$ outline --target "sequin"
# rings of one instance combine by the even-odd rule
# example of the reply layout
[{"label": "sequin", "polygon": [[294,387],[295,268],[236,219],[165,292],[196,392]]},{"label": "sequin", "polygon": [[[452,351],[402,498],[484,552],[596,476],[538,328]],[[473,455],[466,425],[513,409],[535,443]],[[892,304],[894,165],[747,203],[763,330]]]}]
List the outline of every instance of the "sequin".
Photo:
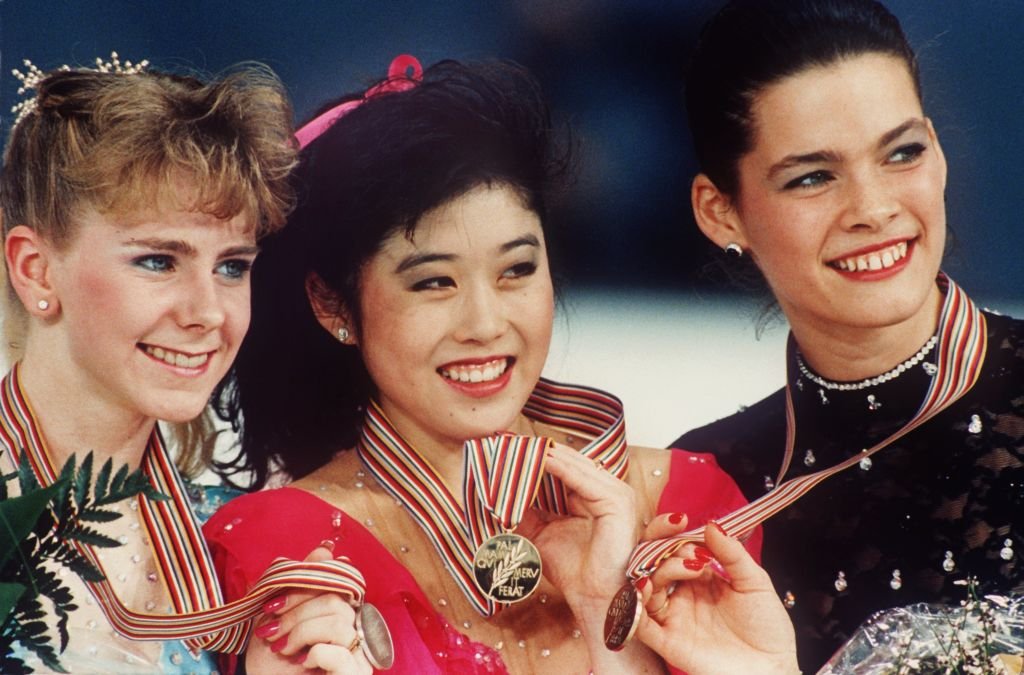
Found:
[{"label": "sequin", "polygon": [[130,559],[132,563],[137,564],[141,561],[141,556],[138,554],[133,554]]},{"label": "sequin", "polygon": [[775,488],[775,484],[771,477],[766,475],[764,478],[764,487],[767,492]]},{"label": "sequin", "polygon": [[538,598],[538,599],[541,604],[546,604],[548,601],[548,595],[545,593],[541,593]]},{"label": "sequin", "polygon": [[155,609],[156,607],[156,603],[152,601],[147,601],[145,604],[145,608],[147,611],[151,611]]},{"label": "sequin", "polygon": [[901,570],[897,569],[892,572],[892,577],[889,584],[893,590],[899,590],[902,586],[902,580],[900,571]]},{"label": "sequin", "polygon": [[137,500],[133,499],[129,502],[129,508],[134,511],[138,509],[138,504]]},{"label": "sequin", "polygon": [[521,649],[525,649],[526,645],[526,641],[524,640],[520,640],[517,642],[517,646]]},{"label": "sequin", "polygon": [[1003,547],[1000,551],[1000,556],[1003,560],[1008,561],[1012,559],[1014,554],[1013,548],[1013,541],[1010,539],[1004,539]]},{"label": "sequin", "polygon": [[572,631],[572,638],[577,639],[581,638],[582,634],[581,630],[577,628]]},{"label": "sequin", "polygon": [[844,571],[839,571],[836,579],[834,583],[834,586],[837,592],[842,592],[846,590],[848,586],[845,575]]},{"label": "sequin", "polygon": [[354,484],[355,488],[361,489],[365,487],[365,483],[361,480],[357,480]]},{"label": "sequin", "polygon": [[341,527],[342,519],[342,511],[334,510],[331,515],[331,523],[333,528],[337,529]]},{"label": "sequin", "polygon": [[794,607],[796,603],[796,599],[794,594],[790,591],[787,591],[784,595],[783,600],[783,604],[788,610]]},{"label": "sequin", "polygon": [[945,553],[945,557],[942,563],[942,567],[944,571],[949,572],[954,571],[955,567],[955,562],[953,559],[953,552],[948,550]]},{"label": "sequin", "polygon": [[121,545],[125,545],[128,541],[128,537],[126,535],[122,535],[118,537],[118,541]]},{"label": "sequin", "polygon": [[410,550],[408,546],[402,545],[398,549],[403,553],[408,553]]},{"label": "sequin", "polygon": [[968,432],[972,434],[977,434],[981,433],[982,429],[982,422],[980,416],[976,414],[973,414],[970,419],[970,422],[967,428]]},{"label": "sequin", "polygon": [[864,471],[868,471],[873,467],[873,463],[870,457],[864,457],[858,464],[860,469]]},{"label": "sequin", "polygon": [[127,581],[127,575],[123,573],[117,576],[118,581],[123,583]]},{"label": "sequin", "polygon": [[86,626],[89,630],[94,630],[97,625],[97,621],[91,619],[87,621]]},{"label": "sequin", "polygon": [[366,518],[364,522],[365,526],[369,528],[374,526],[374,522],[372,518]]},{"label": "sequin", "polygon": [[825,393],[824,389],[818,388],[818,392],[820,399],[822,405],[828,405],[829,401]]},{"label": "sequin", "polygon": [[472,623],[467,620],[462,622],[462,624],[463,628],[468,629],[472,628]]},{"label": "sequin", "polygon": [[547,648],[543,648],[540,653],[540,654],[542,658],[546,658],[550,656],[551,652],[551,650]]},{"label": "sequin", "polygon": [[804,465],[809,467],[813,466],[816,462],[816,458],[814,454],[812,449],[808,449],[805,454],[803,461]]},{"label": "sequin", "polygon": [[445,598],[440,598],[438,601],[438,605],[443,607],[447,606],[448,602]]},{"label": "sequin", "polygon": [[180,653],[172,653],[170,657],[171,662],[175,665],[182,665],[183,659]]},{"label": "sequin", "polygon": [[872,393],[867,396],[868,408],[871,411],[875,411],[882,407],[882,405]]},{"label": "sequin", "polygon": [[364,471],[359,469],[356,473],[356,477],[359,478],[364,478],[366,475]]},{"label": "sequin", "polygon": [[494,648],[499,651],[503,649],[504,645],[503,641],[499,640],[496,644],[495,642]]},{"label": "sequin", "polygon": [[653,469],[651,473],[655,477],[659,477],[663,475],[663,471],[660,469]]},{"label": "sequin", "polygon": [[928,375],[933,377],[937,372],[938,369],[936,365],[929,362],[922,363],[922,367],[926,373]]},{"label": "sequin", "polygon": [[156,582],[158,578],[156,573],[154,572],[149,572],[146,577],[147,581],[154,583]]}]

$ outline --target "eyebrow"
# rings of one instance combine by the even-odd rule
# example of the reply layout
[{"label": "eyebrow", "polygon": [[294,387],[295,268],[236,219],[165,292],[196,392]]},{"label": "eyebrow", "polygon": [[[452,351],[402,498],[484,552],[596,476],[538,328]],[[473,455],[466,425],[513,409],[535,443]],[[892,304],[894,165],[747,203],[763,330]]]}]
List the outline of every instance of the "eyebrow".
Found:
[{"label": "eyebrow", "polygon": [[[839,155],[833,151],[823,150],[803,154],[789,155],[785,157],[770,168],[766,176],[770,179],[782,171],[803,164],[826,163],[836,163],[840,161]],[[925,128],[925,122],[919,118],[911,118],[881,136],[877,144],[877,149],[882,149],[909,130]]]},{"label": "eyebrow", "polygon": [[[171,240],[155,238],[144,238],[140,239],[131,239],[124,244],[131,247],[143,248],[186,256],[195,256],[198,252],[196,248],[189,243],[182,240]],[[218,254],[222,258],[253,255],[258,254],[260,249],[255,245],[232,246]]]},{"label": "eyebrow", "polygon": [[[421,253],[407,256],[395,267],[395,273],[399,274],[415,267],[433,262],[447,262],[455,260],[458,256],[448,253]],[[540,247],[540,241],[535,235],[528,234],[505,243],[498,247],[499,254],[503,254],[523,246]]]}]

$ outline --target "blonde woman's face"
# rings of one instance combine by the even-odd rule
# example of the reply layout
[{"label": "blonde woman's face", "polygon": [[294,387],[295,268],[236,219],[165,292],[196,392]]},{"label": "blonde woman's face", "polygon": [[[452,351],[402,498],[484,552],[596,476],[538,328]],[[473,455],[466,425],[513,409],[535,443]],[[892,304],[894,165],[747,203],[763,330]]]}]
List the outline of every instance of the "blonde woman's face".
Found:
[{"label": "blonde woman's face", "polygon": [[734,205],[739,218],[744,247],[750,250],[795,329],[812,326],[818,331],[859,330],[911,321],[930,321],[934,303],[925,302],[935,291],[935,280],[944,250],[946,226],[944,199],[946,164],[931,122],[924,115],[910,74],[903,60],[887,55],[867,54],[798,73],[770,86],[757,96],[752,108],[755,132],[753,150],[739,161],[740,189]]},{"label": "blonde woman's face", "polygon": [[198,415],[232,362],[249,324],[249,271],[257,251],[251,225],[243,215],[224,221],[207,214],[172,208],[153,209],[125,215],[103,213],[84,207],[76,218],[74,237],[57,253],[52,264],[55,298],[60,305],[56,326],[60,330],[69,381],[84,387],[96,398],[133,414],[172,421],[185,421]]},{"label": "blonde woman's face", "polygon": [[537,215],[524,207],[520,196],[508,187],[480,187],[423,215],[411,240],[402,232],[391,236],[361,275],[362,326],[358,345],[378,392],[378,402],[399,431],[414,445],[427,442],[449,445],[510,428],[540,376],[549,348],[553,317],[553,293],[543,233]]}]

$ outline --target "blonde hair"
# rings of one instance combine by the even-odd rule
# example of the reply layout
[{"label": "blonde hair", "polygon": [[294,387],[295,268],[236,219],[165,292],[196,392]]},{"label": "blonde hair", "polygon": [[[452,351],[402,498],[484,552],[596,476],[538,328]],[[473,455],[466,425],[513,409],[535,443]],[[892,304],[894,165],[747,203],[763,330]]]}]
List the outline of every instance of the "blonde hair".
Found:
[{"label": "blonde hair", "polygon": [[[37,81],[35,106],[11,129],[0,174],[0,212],[5,236],[16,225],[27,225],[59,248],[67,245],[76,234],[75,216],[79,208],[88,206],[102,212],[131,213],[139,203],[153,205],[173,196],[183,176],[194,189],[184,207],[226,219],[245,213],[252,220],[257,238],[281,228],[294,200],[288,177],[297,160],[297,147],[292,135],[292,111],[280,80],[265,66],[251,64],[236,67],[222,76],[205,82],[198,78],[150,70],[132,74],[79,69],[52,71]],[[4,333],[9,359],[15,361],[22,349],[28,316],[8,283]],[[178,464],[195,469],[201,434],[198,427],[182,435],[183,454]]]}]

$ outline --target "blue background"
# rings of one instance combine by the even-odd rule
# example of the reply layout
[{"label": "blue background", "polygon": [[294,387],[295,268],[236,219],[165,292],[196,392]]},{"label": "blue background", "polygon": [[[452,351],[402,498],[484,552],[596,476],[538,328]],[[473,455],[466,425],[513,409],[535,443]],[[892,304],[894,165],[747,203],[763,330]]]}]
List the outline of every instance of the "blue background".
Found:
[{"label": "blue background", "polygon": [[[497,2],[447,1],[313,2],[309,1],[233,2],[218,0],[168,2],[0,0],[0,124],[6,137],[18,83],[9,73],[25,57],[47,69],[64,63],[87,64],[114,49],[133,62],[147,57],[158,67],[214,72],[245,59],[268,63],[286,83],[301,121],[325,99],[381,76],[393,54],[411,52],[427,64],[443,58],[473,59],[495,56],[518,60],[538,74],[558,115],[572,123],[582,140],[581,175],[556,213],[569,228],[574,245],[567,269],[570,286],[717,289],[701,272],[712,253],[692,222],[688,186],[695,169],[681,106],[681,69],[700,24],[713,12],[718,0],[616,2],[607,0]],[[980,300],[1019,300],[1023,273],[1024,235],[1017,210],[1024,174],[1024,64],[1024,0],[955,1],[891,0],[887,5],[899,16],[921,60],[926,109],[935,121],[950,167],[948,206],[953,238],[946,269]]]}]

